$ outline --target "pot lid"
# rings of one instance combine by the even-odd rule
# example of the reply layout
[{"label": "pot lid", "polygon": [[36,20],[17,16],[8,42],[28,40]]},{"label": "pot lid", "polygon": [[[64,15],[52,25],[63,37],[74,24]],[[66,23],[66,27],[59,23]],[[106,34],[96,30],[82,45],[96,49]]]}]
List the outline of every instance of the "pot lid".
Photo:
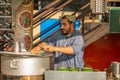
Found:
[{"label": "pot lid", "polygon": [[53,56],[53,54],[51,53],[45,52],[41,52],[37,54],[32,54],[29,52],[21,52],[15,53],[17,52],[12,52],[0,51],[0,55],[6,56],[10,56],[14,57],[12,56],[21,57],[43,57],[41,58]]}]

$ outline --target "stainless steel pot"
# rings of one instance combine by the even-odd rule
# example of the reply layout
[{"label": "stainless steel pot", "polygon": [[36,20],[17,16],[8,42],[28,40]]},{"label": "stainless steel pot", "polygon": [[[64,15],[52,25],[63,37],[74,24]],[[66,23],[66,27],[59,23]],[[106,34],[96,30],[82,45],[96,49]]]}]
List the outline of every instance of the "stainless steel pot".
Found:
[{"label": "stainless steel pot", "polygon": [[111,65],[112,72],[114,77],[120,79],[120,62],[112,62]]},{"label": "stainless steel pot", "polygon": [[4,55],[6,54],[2,55],[1,56],[1,71],[3,74],[12,75],[22,76],[29,75],[43,75],[46,69],[47,71],[50,67],[50,61],[48,55],[47,57],[43,57],[32,55],[34,56],[30,55],[15,54],[14,55],[12,54]]}]

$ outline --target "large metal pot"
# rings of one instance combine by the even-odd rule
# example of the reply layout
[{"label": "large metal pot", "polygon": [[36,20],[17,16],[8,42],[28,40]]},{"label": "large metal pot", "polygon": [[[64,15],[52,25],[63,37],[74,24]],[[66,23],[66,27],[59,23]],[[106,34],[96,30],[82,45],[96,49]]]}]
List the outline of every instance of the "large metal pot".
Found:
[{"label": "large metal pot", "polygon": [[50,62],[49,57],[34,56],[32,55],[33,56],[29,55],[15,54],[14,55],[12,54],[4,55],[6,54],[2,55],[1,56],[1,71],[3,74],[12,75],[22,76],[29,75],[43,75],[44,72],[50,68]]}]

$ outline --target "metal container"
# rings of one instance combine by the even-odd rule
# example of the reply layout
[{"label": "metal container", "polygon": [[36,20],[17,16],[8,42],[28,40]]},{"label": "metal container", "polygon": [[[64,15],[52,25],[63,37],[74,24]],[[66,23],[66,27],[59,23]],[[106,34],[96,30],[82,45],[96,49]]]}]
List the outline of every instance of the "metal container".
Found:
[{"label": "metal container", "polygon": [[111,65],[112,72],[114,77],[120,79],[120,63],[118,62],[112,62]]},{"label": "metal container", "polygon": [[43,75],[45,71],[49,69],[50,67],[50,61],[48,55],[46,58],[45,56],[43,57],[35,55],[29,55],[31,54],[27,55],[27,54],[25,55],[24,53],[24,55],[20,53],[18,54],[12,54],[8,53],[10,54],[5,54],[1,55],[1,70],[2,74],[9,75],[23,76],[32,75]]}]

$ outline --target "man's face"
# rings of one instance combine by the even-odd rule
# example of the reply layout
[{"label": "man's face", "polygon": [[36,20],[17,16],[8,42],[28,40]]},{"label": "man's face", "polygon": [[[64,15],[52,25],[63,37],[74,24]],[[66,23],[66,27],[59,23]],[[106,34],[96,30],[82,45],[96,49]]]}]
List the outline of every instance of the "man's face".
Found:
[{"label": "man's face", "polygon": [[61,19],[61,29],[63,33],[63,34],[67,35],[70,34],[71,30],[71,25],[68,21],[67,19]]}]

